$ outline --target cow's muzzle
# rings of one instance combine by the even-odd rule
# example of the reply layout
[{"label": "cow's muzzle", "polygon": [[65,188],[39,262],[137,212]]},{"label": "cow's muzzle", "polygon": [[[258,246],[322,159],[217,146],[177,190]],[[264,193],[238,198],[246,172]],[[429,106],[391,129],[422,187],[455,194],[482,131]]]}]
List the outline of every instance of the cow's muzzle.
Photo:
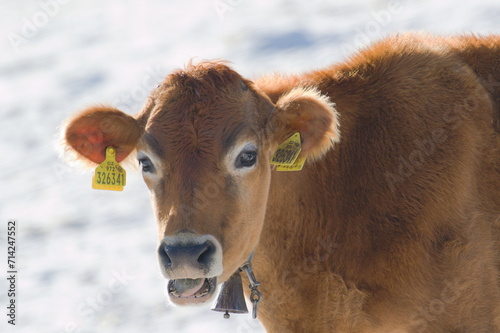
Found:
[{"label": "cow's muzzle", "polygon": [[160,243],[158,250],[161,272],[169,280],[168,285],[168,294],[171,301],[177,304],[197,303],[204,302],[212,298],[216,288],[217,282],[217,278],[222,272],[222,250],[219,242],[212,235],[204,235],[200,236],[190,233],[181,233],[174,236],[167,236]]}]

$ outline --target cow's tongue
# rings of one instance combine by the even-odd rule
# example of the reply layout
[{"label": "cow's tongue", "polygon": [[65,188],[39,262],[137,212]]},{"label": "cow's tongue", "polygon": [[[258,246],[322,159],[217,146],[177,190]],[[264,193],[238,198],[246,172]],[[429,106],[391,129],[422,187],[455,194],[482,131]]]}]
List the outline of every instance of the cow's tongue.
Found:
[{"label": "cow's tongue", "polygon": [[196,279],[177,279],[173,281],[173,285],[172,286],[175,291],[181,296],[179,297],[188,297],[192,296],[196,293],[203,287],[205,280],[204,278],[200,278]]}]

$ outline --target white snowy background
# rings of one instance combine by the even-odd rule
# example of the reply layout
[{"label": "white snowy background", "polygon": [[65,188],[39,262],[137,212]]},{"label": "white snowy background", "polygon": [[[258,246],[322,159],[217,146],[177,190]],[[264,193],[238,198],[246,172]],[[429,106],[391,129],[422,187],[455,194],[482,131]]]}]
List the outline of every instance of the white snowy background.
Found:
[{"label": "white snowy background", "polygon": [[[187,0],[183,1],[93,0],[15,0],[0,3],[0,232],[0,332],[54,333],[73,332],[89,333],[104,332],[136,333],[141,332],[263,332],[262,327],[248,316],[234,316],[229,321],[207,307],[177,308],[167,303],[155,255],[157,234],[146,187],[137,171],[128,169],[128,184],[123,192],[95,191],[90,188],[91,175],[69,167],[59,159],[55,149],[58,127],[72,113],[92,103],[111,103],[132,114],[139,110],[151,89],[171,70],[182,66],[193,57],[200,59],[220,58],[229,60],[242,75],[251,78],[270,71],[297,72],[318,68],[344,59],[356,49],[392,33],[420,30],[440,34],[473,33],[481,34],[500,33],[500,3],[496,0],[413,0],[388,1],[382,0],[308,0]],[[7,262],[6,226],[8,219],[18,219],[17,254],[18,281],[17,316],[16,326],[7,325]]]}]

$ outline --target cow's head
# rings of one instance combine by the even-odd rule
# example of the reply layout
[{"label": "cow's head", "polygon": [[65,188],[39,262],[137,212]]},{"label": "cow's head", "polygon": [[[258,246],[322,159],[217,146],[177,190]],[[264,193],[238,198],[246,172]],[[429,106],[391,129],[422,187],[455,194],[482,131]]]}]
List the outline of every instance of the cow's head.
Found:
[{"label": "cow's head", "polygon": [[258,243],[264,221],[271,174],[270,158],[278,145],[295,132],[300,132],[302,139],[302,155],[312,160],[321,157],[338,138],[336,113],[331,102],[314,89],[296,88],[281,96],[275,104],[251,82],[243,78],[221,62],[203,62],[172,73],[153,91],[142,111],[133,117],[111,107],[97,106],[86,109],[69,120],[64,129],[66,147],[83,160],[100,163],[104,160],[106,147],[116,147],[118,163],[136,150],[144,179],[150,191],[159,231],[158,253],[162,274],[169,280],[168,294],[173,303],[181,304],[204,302],[212,297],[216,284],[226,281],[247,259]]}]

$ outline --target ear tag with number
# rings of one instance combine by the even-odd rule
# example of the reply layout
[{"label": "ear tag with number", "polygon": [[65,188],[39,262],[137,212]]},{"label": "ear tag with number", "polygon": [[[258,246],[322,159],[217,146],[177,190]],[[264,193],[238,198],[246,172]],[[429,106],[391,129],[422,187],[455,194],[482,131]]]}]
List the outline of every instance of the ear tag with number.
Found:
[{"label": "ear tag with number", "polygon": [[116,160],[116,152],[115,148],[111,147],[107,147],[106,152],[106,158],[95,170],[92,180],[92,189],[108,190],[117,191],[122,191],[124,186],[126,185],[126,172],[119,164]]},{"label": "ear tag with number", "polygon": [[306,158],[302,157],[298,158],[302,149],[301,146],[301,142],[300,133],[296,132],[289,138],[279,145],[271,160],[270,164],[277,165],[277,171],[297,171],[301,170],[305,162]]},{"label": "ear tag with number", "polygon": [[298,157],[292,165],[281,165],[277,166],[276,171],[298,171],[302,170],[306,160],[306,157]]}]

